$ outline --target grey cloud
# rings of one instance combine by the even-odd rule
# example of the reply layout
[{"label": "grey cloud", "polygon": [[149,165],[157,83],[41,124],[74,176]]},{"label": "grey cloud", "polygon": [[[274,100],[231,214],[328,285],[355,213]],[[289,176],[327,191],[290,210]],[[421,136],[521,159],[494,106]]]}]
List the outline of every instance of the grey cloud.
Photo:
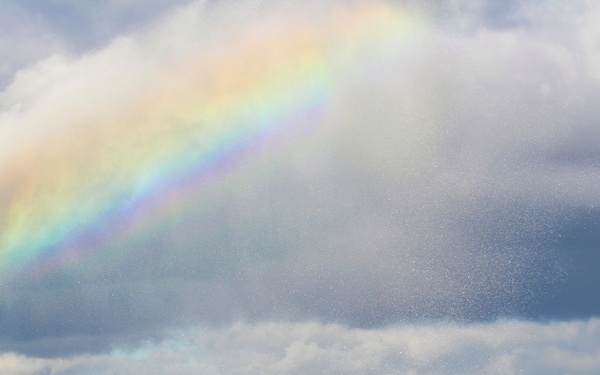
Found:
[{"label": "grey cloud", "polygon": [[[585,16],[582,25],[562,24],[557,32],[542,21],[540,27],[494,29],[483,26],[474,34],[454,33],[435,25],[419,31],[417,46],[380,67],[377,76],[366,70],[335,88],[335,103],[327,125],[329,133],[316,141],[315,154],[306,156],[290,141],[273,154],[247,158],[240,166],[230,187],[202,186],[189,199],[191,209],[155,231],[153,238],[133,238],[123,246],[128,250],[104,269],[103,251],[81,261],[86,271],[66,270],[31,281],[3,285],[0,294],[0,339],[3,349],[49,357],[104,350],[148,337],[163,337],[167,328],[202,324],[220,326],[241,318],[250,321],[312,319],[348,324],[353,327],[379,327],[400,322],[447,319],[462,321],[492,320],[502,316],[553,317],[592,316],[600,313],[600,307],[577,298],[591,294],[583,289],[597,281],[588,271],[598,264],[593,245],[599,230],[587,208],[598,204],[598,164],[592,154],[598,144],[595,107],[598,84],[591,62],[598,52],[588,45],[580,30],[594,29],[595,18]],[[11,120],[20,125],[49,111],[67,95],[58,90],[71,79],[70,72],[97,72],[110,65],[99,84],[90,73],[91,82],[75,95],[96,108],[80,110],[82,116],[92,117],[111,110],[150,88],[144,79],[172,68],[158,63],[163,55],[183,60],[189,45],[195,52],[208,43],[190,19],[178,15],[159,33],[133,35],[79,61],[64,63],[61,80],[49,89],[34,87],[37,96],[22,88],[46,74],[44,69],[23,75],[3,94],[4,103],[24,103]],[[459,350],[452,350],[449,361],[424,358],[421,369],[451,368],[451,362],[466,372],[528,364],[526,358],[480,351],[481,365]],[[320,369],[339,371],[349,361],[343,356],[334,364],[318,344],[300,343],[296,347],[281,345],[308,357],[305,371]],[[144,73],[129,82],[128,91],[106,98],[104,87],[138,69]],[[356,364],[355,370],[376,368],[405,369],[404,358],[390,355],[377,364]],[[568,232],[585,243],[572,246],[584,250],[574,257],[557,234]],[[218,26],[211,37],[228,28],[229,7],[219,15],[217,6],[212,23]],[[252,353],[238,372],[250,371],[249,364],[269,366],[253,357],[272,359],[268,354]],[[590,232],[575,234],[565,216],[589,223]],[[100,356],[98,372],[110,361]],[[568,288],[552,303],[557,288]],[[530,15],[529,26],[539,21]],[[583,269],[587,277],[573,275]],[[564,302],[575,303],[565,311]]]},{"label": "grey cloud", "polygon": [[7,0],[8,5],[17,9],[35,19],[63,37],[66,43],[76,51],[85,51],[97,48],[107,43],[116,36],[125,33],[129,33],[142,25],[159,17],[166,11],[189,2],[189,0],[166,1],[162,0],[138,1],[125,1],[85,2],[65,0],[52,0],[41,3],[27,0],[21,1],[15,1]]}]

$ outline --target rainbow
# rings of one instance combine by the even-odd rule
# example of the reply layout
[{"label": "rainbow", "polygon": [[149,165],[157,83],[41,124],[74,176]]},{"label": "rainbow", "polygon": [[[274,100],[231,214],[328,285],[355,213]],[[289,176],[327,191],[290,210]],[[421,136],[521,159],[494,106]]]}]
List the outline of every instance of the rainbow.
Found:
[{"label": "rainbow", "polygon": [[[12,274],[32,272],[44,264],[61,264],[92,249],[102,249],[102,243],[119,240],[148,224],[148,207],[172,205],[186,190],[209,179],[216,179],[233,160],[243,159],[257,144],[292,136],[300,129],[318,125],[335,93],[335,85],[348,71],[377,59],[389,47],[402,40],[412,31],[414,20],[404,12],[379,1],[349,5],[333,5],[326,8],[327,15],[316,20],[299,17],[285,25],[275,19],[263,22],[246,32],[229,35],[221,45],[189,56],[186,61],[157,79],[157,84],[128,106],[128,110],[99,120],[67,127],[65,131],[46,132],[44,137],[21,140],[22,146],[0,158],[0,280]],[[1,139],[0,144],[9,144],[12,139]]]}]

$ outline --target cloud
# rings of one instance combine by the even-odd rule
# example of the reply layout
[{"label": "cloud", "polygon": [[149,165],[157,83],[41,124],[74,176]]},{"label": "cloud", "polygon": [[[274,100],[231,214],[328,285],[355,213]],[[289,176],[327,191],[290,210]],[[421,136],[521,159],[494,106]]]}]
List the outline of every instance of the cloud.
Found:
[{"label": "cloud", "polygon": [[143,25],[154,21],[166,12],[190,2],[186,0],[169,1],[161,0],[141,1],[137,0],[129,1],[107,1],[101,6],[92,2],[84,2],[53,0],[47,1],[42,4],[28,0],[16,2],[9,0],[4,2],[9,11],[22,16],[20,20],[26,22],[23,26],[28,27],[34,24],[40,25],[60,37],[70,50],[82,52],[92,50],[104,45],[119,34],[131,32]]},{"label": "cloud", "polygon": [[115,350],[111,354],[78,356],[66,359],[42,359],[13,354],[0,355],[0,369],[6,375],[65,374],[101,374],[118,373],[141,374],[257,374],[300,374],[317,373],[340,374],[356,373],[367,374],[393,374],[397,373],[418,374],[432,373],[441,374],[519,373],[536,374],[561,374],[565,373],[592,374],[600,370],[600,362],[595,355],[600,348],[599,336],[600,321],[594,319],[586,321],[574,321],[559,323],[537,323],[521,321],[500,321],[492,323],[464,325],[441,323],[430,325],[410,325],[370,330],[357,329],[337,324],[273,322],[255,324],[239,323],[216,329],[197,329],[176,334],[164,341],[150,342],[136,349]]},{"label": "cloud", "polygon": [[157,23],[164,14],[190,2],[189,0],[167,1],[162,0],[144,1],[106,1],[100,7],[98,3],[53,0],[42,3],[34,1],[17,1],[8,0],[3,2],[3,11],[1,16],[0,39],[0,89],[6,88],[12,81],[17,73],[55,55],[79,55],[105,48],[114,38],[146,28],[153,23]]},{"label": "cloud", "polygon": [[54,31],[34,16],[21,9],[17,6],[9,3],[3,3],[3,11],[0,17],[0,64],[0,88],[5,88],[16,72],[29,64],[41,59],[46,58],[54,53],[60,53],[65,51],[65,45],[63,41]]},{"label": "cloud", "polygon": [[[354,329],[410,322],[450,320],[476,322],[508,316],[563,317],[597,314],[600,310],[576,304],[567,311],[539,303],[563,284],[567,256],[558,245],[574,224],[592,221],[598,206],[598,84],[595,60],[599,52],[589,36],[596,34],[596,5],[582,2],[583,10],[564,13],[559,5],[550,6],[539,19],[540,9],[528,3],[509,12],[523,21],[515,25],[451,28],[451,24],[390,5],[381,7],[415,22],[403,38],[387,40],[387,32],[347,60],[328,59],[332,73],[323,78],[326,96],[320,113],[300,116],[302,132],[285,129],[276,141],[257,140],[239,160],[224,160],[225,168],[182,191],[158,190],[178,204],[157,204],[141,214],[141,225],[126,227],[123,220],[107,226],[108,239],[103,239],[104,226],[83,239],[87,250],[69,259],[68,243],[49,255],[50,271],[34,262],[7,271],[0,289],[0,339],[3,349],[35,356],[68,356],[84,352],[98,352],[163,335],[172,327],[227,325],[240,319],[251,322],[238,330],[264,329],[272,321],[322,321],[354,326],[282,324],[281,331],[342,334],[349,329],[374,346],[384,332]],[[245,97],[245,84],[265,70],[300,66],[312,56],[301,48],[316,39],[325,56],[346,40],[349,52],[362,39],[331,29],[329,16],[339,1],[331,4],[276,2],[244,2],[233,4],[195,3],[180,9],[148,29],[117,36],[105,48],[71,56],[56,55],[18,72],[1,96],[0,151],[0,205],[13,208],[0,214],[3,238],[13,239],[13,233],[28,233],[27,247],[57,233],[67,237],[78,230],[60,226],[62,217],[102,216],[94,205],[132,202],[152,176],[147,165],[167,165],[171,154],[210,146],[210,132],[194,128],[200,121],[185,112],[228,96]],[[346,365],[367,371],[378,366],[405,366],[384,354],[380,363],[348,359],[340,348],[285,341],[279,344],[291,348],[289,361],[309,361],[311,365],[339,372]],[[34,365],[41,371],[55,363],[7,354],[3,360]],[[468,371],[514,365],[512,356],[494,359]],[[422,369],[439,366],[425,353],[410,352],[409,361],[423,361]],[[297,35],[301,37],[272,48],[278,36]],[[172,139],[197,139],[181,148],[169,146]],[[583,259],[591,260],[589,245],[578,244]],[[99,368],[119,358],[96,356]],[[279,359],[260,352],[265,366]],[[581,267],[593,268],[598,263],[581,261]],[[171,138],[170,128],[181,132],[181,138]],[[502,329],[480,329],[499,336]],[[546,327],[519,323],[535,331]],[[218,91],[212,83],[222,83],[227,90]],[[256,64],[257,72],[243,73]]]}]

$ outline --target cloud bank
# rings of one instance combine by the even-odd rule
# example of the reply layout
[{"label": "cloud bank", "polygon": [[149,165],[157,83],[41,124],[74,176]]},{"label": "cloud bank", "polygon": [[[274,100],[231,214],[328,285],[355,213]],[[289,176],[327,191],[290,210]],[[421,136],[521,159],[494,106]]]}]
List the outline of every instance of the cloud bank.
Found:
[{"label": "cloud bank", "polygon": [[32,358],[10,353],[0,356],[0,369],[8,375],[54,374],[58,375],[77,374],[198,374],[312,374],[316,373],[339,374],[430,374],[496,374],[562,374],[566,373],[595,374],[600,365],[597,355],[600,345],[597,339],[600,332],[600,321],[595,320],[545,324],[511,321],[463,326],[443,323],[426,326],[403,326],[394,328],[367,330],[355,329],[333,324],[273,322],[256,324],[238,323],[223,329],[201,329],[173,335],[173,339],[160,342],[150,342],[134,350],[116,350],[109,354],[79,356],[67,359],[48,359]]},{"label": "cloud bank", "polygon": [[[15,373],[94,373],[131,365],[131,356],[158,358],[187,374],[200,369],[217,373],[268,373],[292,364],[298,373],[323,372],[509,372],[524,368],[541,374],[558,369],[592,373],[599,363],[580,357],[597,349],[596,320],[545,325],[515,321],[475,325],[500,318],[558,319],[589,318],[600,313],[595,285],[600,169],[599,87],[598,6],[589,1],[571,5],[526,2],[495,10],[481,3],[448,2],[435,10],[428,4],[244,1],[233,3],[194,2],[137,31],[118,36],[102,48],[52,56],[19,71],[0,96],[0,206],[9,208],[0,212],[0,345],[6,353],[0,365]],[[589,337],[589,346],[561,352],[562,334]],[[139,350],[94,354],[137,345],[150,337],[159,340]],[[426,350],[411,347],[430,334],[434,343]],[[207,327],[200,344],[192,343],[198,327]],[[182,351],[170,350],[172,329],[184,330],[172,340]],[[26,60],[49,53],[38,47]],[[465,349],[481,350],[479,363]],[[449,320],[470,325],[424,324]],[[555,368],[552,360],[565,357]],[[135,364],[154,366],[150,360]]]}]

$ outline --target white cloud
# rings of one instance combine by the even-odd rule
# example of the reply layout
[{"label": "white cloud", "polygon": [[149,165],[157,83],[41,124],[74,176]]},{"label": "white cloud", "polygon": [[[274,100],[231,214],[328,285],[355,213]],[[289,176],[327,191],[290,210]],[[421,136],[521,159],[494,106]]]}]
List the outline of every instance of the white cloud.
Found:
[{"label": "white cloud", "polygon": [[588,321],[537,323],[522,321],[501,321],[492,323],[465,325],[442,323],[427,325],[398,326],[374,330],[353,329],[337,324],[271,322],[255,324],[240,323],[217,329],[197,329],[175,334],[166,341],[148,343],[136,349],[116,350],[110,354],[86,355],[65,359],[42,359],[9,354],[0,355],[0,370],[4,375],[71,374],[112,374],[116,373],[141,374],[303,374],[450,374],[515,374],[520,373],[546,375],[572,373],[581,374],[596,374],[600,369],[600,360],[597,355],[600,350],[600,320],[593,319]]},{"label": "white cloud", "polygon": [[0,90],[10,82],[17,71],[41,59],[46,58],[54,53],[59,53],[64,52],[66,48],[64,41],[53,30],[43,23],[40,18],[23,10],[16,6],[7,2],[3,2],[0,17]]},{"label": "white cloud", "polygon": [[15,79],[15,75],[21,70],[26,70],[33,65],[56,54],[75,54],[88,53],[104,47],[120,35],[134,33],[149,27],[152,22],[157,23],[161,17],[177,8],[191,2],[190,0],[153,0],[149,1],[131,0],[124,1],[118,0],[101,2],[50,0],[42,4],[35,1],[15,1],[7,0],[2,2],[2,11],[0,15],[0,90],[5,88]]}]

